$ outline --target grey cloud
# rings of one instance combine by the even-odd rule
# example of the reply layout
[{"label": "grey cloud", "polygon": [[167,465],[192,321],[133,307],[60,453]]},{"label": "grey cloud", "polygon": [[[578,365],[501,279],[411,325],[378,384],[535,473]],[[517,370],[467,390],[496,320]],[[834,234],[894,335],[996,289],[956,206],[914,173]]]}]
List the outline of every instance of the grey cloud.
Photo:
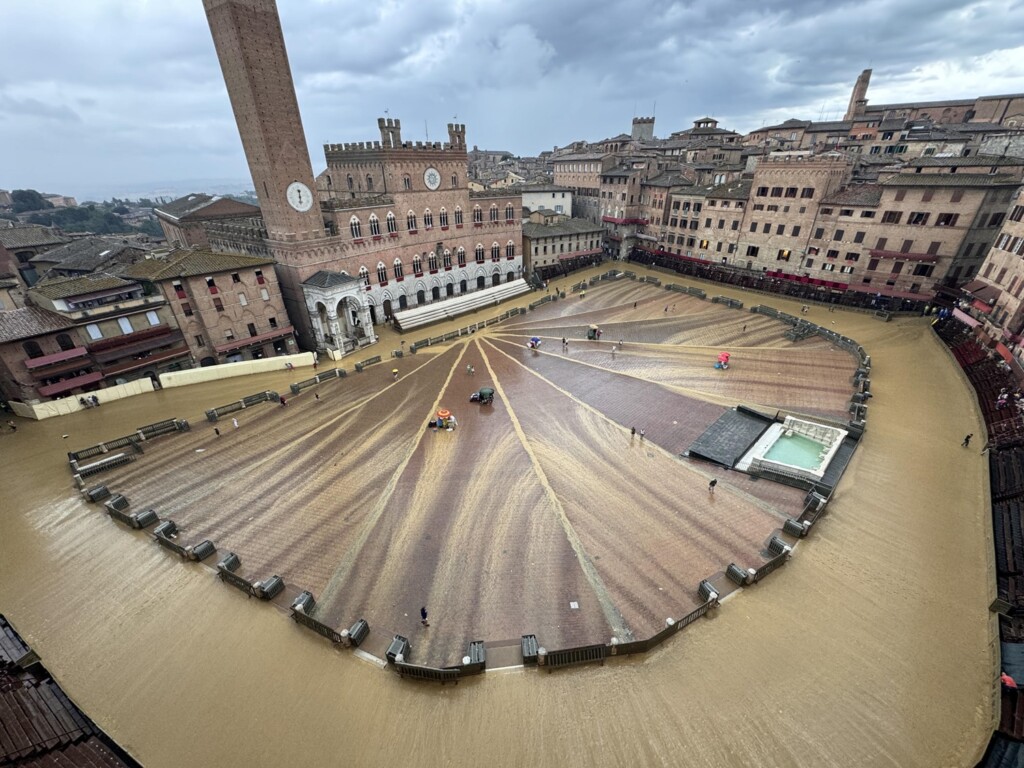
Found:
[{"label": "grey cloud", "polygon": [[65,104],[50,104],[34,98],[18,98],[8,94],[0,93],[0,120],[8,120],[24,118],[40,118],[44,120],[67,122],[80,122],[81,120],[78,114]]},{"label": "grey cloud", "polygon": [[[382,0],[375,2],[282,0],[278,5],[313,162],[322,166],[321,141],[373,140],[383,110],[401,119],[408,139],[439,138],[454,115],[467,124],[469,143],[528,155],[579,138],[594,140],[629,130],[631,116],[657,111],[656,134],[663,136],[708,113],[739,132],[786,118],[842,114],[856,75],[867,66],[875,69],[869,97],[875,103],[942,91],[932,77],[944,67],[957,71],[960,91],[931,98],[978,96],[990,89],[968,66],[976,57],[1020,46],[1012,19],[1024,16],[1022,0],[769,0],[667,1],[524,0],[517,2]],[[18,32],[0,51],[0,116],[19,115],[0,120],[0,145],[22,148],[5,167],[6,183],[31,187],[33,178],[65,173],[69,187],[98,174],[127,180],[246,175],[244,159],[200,0],[124,4],[121,0],[57,1],[51,4],[14,4],[4,16]],[[27,118],[47,128],[33,131],[16,124]],[[1017,65],[1004,53],[1006,70]],[[61,153],[48,151],[59,138]],[[1024,91],[1024,80],[1008,88]]]}]

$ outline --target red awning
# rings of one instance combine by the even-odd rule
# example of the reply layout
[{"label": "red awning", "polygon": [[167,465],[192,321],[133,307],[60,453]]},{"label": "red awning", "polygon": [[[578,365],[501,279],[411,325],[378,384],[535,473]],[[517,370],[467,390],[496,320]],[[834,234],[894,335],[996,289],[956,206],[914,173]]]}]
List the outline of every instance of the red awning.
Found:
[{"label": "red awning", "polygon": [[100,381],[104,378],[103,374],[97,371],[79,376],[66,379],[43,387],[39,387],[37,391],[42,396],[49,397],[59,394]]},{"label": "red awning", "polygon": [[1012,353],[1005,345],[1001,343],[996,343],[995,349],[1006,362],[1011,363],[1016,362]]},{"label": "red awning", "polygon": [[972,303],[971,306],[985,314],[990,314],[993,308],[991,305],[987,304],[980,300],[975,299]]},{"label": "red awning", "polygon": [[994,305],[1001,295],[1002,291],[998,288],[981,280],[974,280],[963,287],[962,290],[966,293],[986,304]]},{"label": "red awning", "polygon": [[82,347],[74,347],[74,348],[45,356],[28,359],[24,361],[26,368],[30,370],[41,367],[85,356],[87,352],[86,348]]}]

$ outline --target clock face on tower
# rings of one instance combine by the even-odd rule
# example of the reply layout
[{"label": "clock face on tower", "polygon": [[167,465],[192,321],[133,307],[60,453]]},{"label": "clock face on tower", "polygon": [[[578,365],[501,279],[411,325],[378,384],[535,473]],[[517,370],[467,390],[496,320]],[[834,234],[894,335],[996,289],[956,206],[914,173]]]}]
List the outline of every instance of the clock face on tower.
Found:
[{"label": "clock face on tower", "polygon": [[297,211],[302,212],[308,211],[313,206],[313,196],[308,186],[300,182],[293,182],[288,187],[286,193],[288,203]]},{"label": "clock face on tower", "polygon": [[424,182],[427,188],[432,191],[436,190],[439,188],[441,181],[441,177],[439,171],[432,167],[428,167],[424,173]]}]

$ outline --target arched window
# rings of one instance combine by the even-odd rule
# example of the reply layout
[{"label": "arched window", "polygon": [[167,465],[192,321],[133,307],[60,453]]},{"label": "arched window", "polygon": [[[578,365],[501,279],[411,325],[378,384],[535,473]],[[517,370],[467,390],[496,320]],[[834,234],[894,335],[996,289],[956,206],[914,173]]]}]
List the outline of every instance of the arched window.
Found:
[{"label": "arched window", "polygon": [[354,182],[353,178],[351,174],[347,175],[347,187],[350,191],[354,189]]},{"label": "arched window", "polygon": [[514,258],[515,254],[515,247],[514,242],[510,240],[506,246],[506,257],[510,259]]},{"label": "arched window", "polygon": [[394,274],[396,279],[402,278],[404,274],[403,269],[402,263],[400,258],[396,258],[394,262],[393,268]]},{"label": "arched window", "polygon": [[386,225],[388,233],[397,233],[397,223],[396,218],[392,211],[388,211],[386,218]]},{"label": "arched window", "polygon": [[432,271],[438,271],[438,264],[437,257],[435,252],[430,252],[428,255],[428,269]]},{"label": "arched window", "polygon": [[357,216],[352,216],[350,220],[350,231],[353,238],[357,239],[361,237],[361,224]]},{"label": "arched window", "polygon": [[23,349],[29,358],[36,358],[44,356],[42,350],[39,344],[33,340],[23,342]]},{"label": "arched window", "polygon": [[[369,274],[369,270],[365,266],[361,266],[359,270],[359,277],[362,282],[364,286],[369,286],[370,282]],[[383,264],[379,265],[382,269]]]},{"label": "arched window", "polygon": [[449,226],[449,222],[448,215],[446,209],[442,207],[439,213],[439,224],[442,228],[446,228]]},{"label": "arched window", "polygon": [[423,218],[424,226],[427,230],[433,227],[433,217],[432,213],[429,208],[424,211]]},{"label": "arched window", "polygon": [[403,177],[403,190],[411,190],[411,177],[406,173]]},{"label": "arched window", "polygon": [[458,187],[458,176],[454,173],[451,178],[451,185],[453,189]]},{"label": "arched window", "polygon": [[373,179],[371,175],[367,174],[366,179],[366,187],[367,191],[371,191],[372,192],[374,188]]},{"label": "arched window", "polygon": [[386,283],[388,279],[387,269],[383,262],[379,262],[377,266],[377,275],[379,283]]},{"label": "arched window", "polygon": [[498,208],[496,204],[492,204],[490,208],[489,214],[489,218],[490,222],[497,222],[499,218]]},{"label": "arched window", "polygon": [[474,206],[473,213],[473,220],[474,224],[480,224],[483,222],[482,211],[479,205]]},{"label": "arched window", "polygon": [[512,222],[514,219],[514,209],[512,205],[508,204],[505,210],[505,218],[507,222]]},{"label": "arched window", "polygon": [[421,257],[418,253],[413,256],[412,262],[413,272],[417,275],[421,275],[423,271],[422,266],[422,262]]},{"label": "arched window", "polygon": [[409,211],[407,214],[407,231],[417,231],[417,217],[413,211]]},{"label": "arched window", "polygon": [[74,349],[76,345],[69,335],[64,333],[56,335],[56,340],[61,350],[67,351]]},{"label": "arched window", "polygon": [[373,236],[380,236],[381,233],[379,223],[379,219],[376,214],[371,214],[369,220],[370,234]]},{"label": "arched window", "polygon": [[452,265],[451,251],[449,249],[445,249],[443,255],[443,264],[446,269],[451,269]]},{"label": "arched window", "polygon": [[478,264],[484,262],[484,248],[481,244],[477,244],[475,250],[475,259]]},{"label": "arched window", "polygon": [[498,243],[494,242],[491,247],[491,260],[495,262],[500,261],[501,249]]},{"label": "arched window", "polygon": [[461,207],[456,207],[454,214],[455,222],[456,226],[463,226],[463,213]]},{"label": "arched window", "polygon": [[459,267],[466,267],[466,253],[464,247],[460,246],[457,251],[457,262]]}]

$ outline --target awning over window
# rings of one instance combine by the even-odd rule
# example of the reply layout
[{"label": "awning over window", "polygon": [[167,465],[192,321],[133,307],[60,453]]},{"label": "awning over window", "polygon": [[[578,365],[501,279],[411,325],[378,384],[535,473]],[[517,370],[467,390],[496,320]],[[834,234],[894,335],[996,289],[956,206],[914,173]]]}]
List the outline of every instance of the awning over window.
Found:
[{"label": "awning over window", "polygon": [[962,290],[966,293],[986,304],[994,305],[1002,293],[1000,289],[981,280],[975,280],[962,287]]},{"label": "awning over window", "polygon": [[85,356],[87,352],[86,348],[82,347],[75,347],[69,350],[62,350],[61,352],[25,360],[25,367],[30,370],[41,367],[50,365]]}]

